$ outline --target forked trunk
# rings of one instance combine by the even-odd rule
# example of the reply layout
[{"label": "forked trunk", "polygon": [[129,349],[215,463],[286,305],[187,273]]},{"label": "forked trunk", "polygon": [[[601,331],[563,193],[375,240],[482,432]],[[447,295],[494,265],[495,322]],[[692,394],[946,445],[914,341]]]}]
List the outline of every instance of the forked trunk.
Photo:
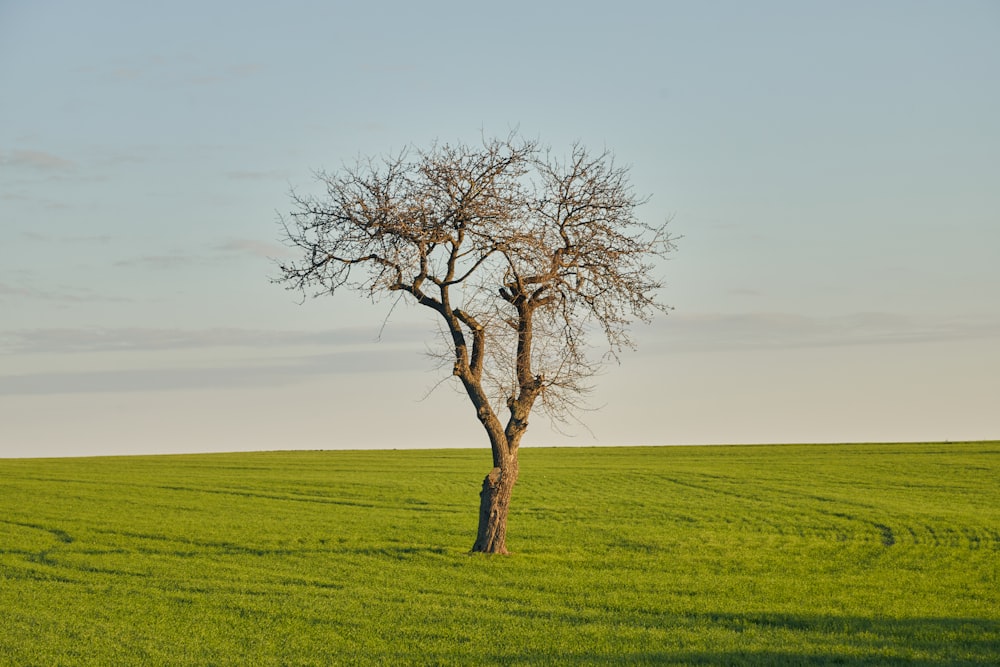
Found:
[{"label": "forked trunk", "polygon": [[512,491],[518,475],[518,467],[516,456],[506,461],[503,461],[485,477],[480,495],[481,499],[477,539],[472,549],[473,552],[500,554],[507,554],[506,539],[508,513]]}]

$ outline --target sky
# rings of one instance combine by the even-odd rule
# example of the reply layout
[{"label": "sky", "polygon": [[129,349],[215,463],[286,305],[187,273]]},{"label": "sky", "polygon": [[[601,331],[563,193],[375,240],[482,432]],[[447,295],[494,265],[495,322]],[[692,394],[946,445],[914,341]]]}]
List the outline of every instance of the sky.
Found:
[{"label": "sky", "polygon": [[326,2],[0,0],[0,458],[259,450],[460,447],[489,447],[468,401],[425,354],[436,327],[428,310],[369,301],[348,292],[307,300],[270,282],[290,251],[280,243],[278,216],[291,210],[290,191],[315,191],[315,172],[437,141],[472,143],[516,129],[562,153],[575,141],[614,154],[648,202],[636,212],[652,224],[669,219],[679,249],[657,267],[670,313],[632,330],[638,346],[602,372],[580,425],[560,433],[540,414],[532,419],[524,446],[966,440],[1000,438],[1000,4],[992,0],[843,2],[760,1],[476,2]]}]

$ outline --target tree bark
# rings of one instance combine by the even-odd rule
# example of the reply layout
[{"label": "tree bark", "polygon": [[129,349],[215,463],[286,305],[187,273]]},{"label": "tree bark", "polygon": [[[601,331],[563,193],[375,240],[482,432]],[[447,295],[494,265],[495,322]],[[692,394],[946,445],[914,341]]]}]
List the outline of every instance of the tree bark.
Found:
[{"label": "tree bark", "polygon": [[477,538],[472,550],[473,552],[497,554],[507,554],[506,539],[508,513],[512,491],[518,475],[518,465],[516,451],[512,456],[500,461],[499,465],[491,470],[484,480],[480,496],[481,500]]}]

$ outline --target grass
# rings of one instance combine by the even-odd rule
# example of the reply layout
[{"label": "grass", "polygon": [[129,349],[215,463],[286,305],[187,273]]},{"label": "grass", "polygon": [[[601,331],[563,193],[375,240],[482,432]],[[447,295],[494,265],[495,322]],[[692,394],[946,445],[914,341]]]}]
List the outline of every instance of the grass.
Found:
[{"label": "grass", "polygon": [[510,522],[510,557],[471,557],[480,481],[489,465],[489,451],[301,452],[41,460],[0,460],[0,665],[138,664],[149,665],[466,664],[1000,664],[1000,442],[954,444],[553,449],[524,449]]}]

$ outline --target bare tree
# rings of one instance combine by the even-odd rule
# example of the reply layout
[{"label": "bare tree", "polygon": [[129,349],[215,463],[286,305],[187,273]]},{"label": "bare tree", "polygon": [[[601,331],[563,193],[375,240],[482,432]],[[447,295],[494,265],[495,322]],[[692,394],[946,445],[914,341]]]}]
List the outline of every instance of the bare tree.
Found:
[{"label": "bare tree", "polygon": [[[425,151],[407,151],[389,159],[361,161],[334,174],[319,173],[325,197],[292,195],[294,211],[281,220],[287,243],[303,252],[299,262],[282,265],[279,283],[315,296],[346,287],[377,298],[397,292],[438,313],[441,335],[439,352],[463,387],[491,443],[493,466],[482,485],[478,532],[473,552],[506,553],[507,517],[511,493],[518,476],[518,448],[536,404],[557,422],[571,419],[599,366],[631,343],[626,327],[635,319],[648,321],[657,310],[666,310],[655,298],[660,284],[650,276],[653,258],[665,256],[675,246],[664,225],[650,226],[635,218],[635,208],[645,202],[633,193],[626,168],[616,166],[609,151],[593,154],[576,144],[564,159],[513,133],[503,139],[484,139],[482,146],[436,145]],[[599,332],[607,348],[594,359],[588,342]]]}]

